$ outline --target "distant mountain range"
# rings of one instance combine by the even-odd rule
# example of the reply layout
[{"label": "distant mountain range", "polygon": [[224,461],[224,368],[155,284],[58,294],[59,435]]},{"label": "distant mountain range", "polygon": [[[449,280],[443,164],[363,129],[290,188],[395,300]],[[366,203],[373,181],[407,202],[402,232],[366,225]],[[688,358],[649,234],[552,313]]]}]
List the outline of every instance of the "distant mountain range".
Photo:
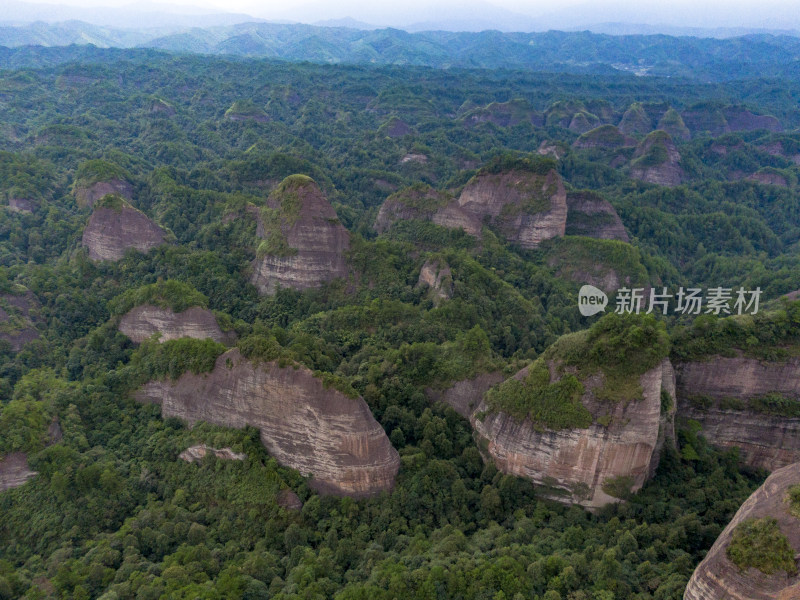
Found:
[{"label": "distant mountain range", "polygon": [[[635,74],[690,78],[711,81],[756,77],[793,77],[800,74],[800,38],[786,35],[753,34],[734,38],[721,39],[654,35],[612,35],[583,32],[510,33],[496,31],[462,32],[431,31],[412,33],[396,29],[367,29],[253,22],[207,27],[177,28],[170,26],[142,29],[123,29],[69,21],[50,24],[39,22],[25,25],[0,27],[0,45],[5,47],[88,45],[122,48],[152,48],[175,53],[198,53],[330,63],[413,65],[443,68],[499,68],[573,72],[609,72],[613,70]],[[7,52],[0,63],[19,59],[25,52]]]}]

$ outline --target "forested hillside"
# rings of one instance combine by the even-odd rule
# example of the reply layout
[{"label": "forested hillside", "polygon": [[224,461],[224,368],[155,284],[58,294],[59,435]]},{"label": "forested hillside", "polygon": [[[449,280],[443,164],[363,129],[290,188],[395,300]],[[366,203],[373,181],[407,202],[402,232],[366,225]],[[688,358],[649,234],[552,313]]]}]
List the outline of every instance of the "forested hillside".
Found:
[{"label": "forested hillside", "polygon": [[[702,426],[745,413],[769,431],[797,425],[800,333],[800,85],[792,79],[744,79],[723,83],[618,74],[541,73],[396,66],[344,66],[73,47],[1,50],[0,96],[0,598],[374,598],[444,598],[569,600],[680,599],[694,570],[738,508],[774,468],[800,459],[800,447],[763,459],[744,430],[723,439]],[[584,283],[614,295],[619,288],[761,288],[759,315],[681,314],[580,316],[577,298]],[[537,471],[535,457],[553,440],[605,443],[600,454],[622,449],[631,427],[637,425],[637,461],[611,461],[602,470],[563,474],[563,455]],[[768,384],[732,391],[724,386],[726,360],[751,361],[777,373]],[[509,431],[522,424],[538,449],[520,451]],[[700,395],[691,369],[717,369]]]}]

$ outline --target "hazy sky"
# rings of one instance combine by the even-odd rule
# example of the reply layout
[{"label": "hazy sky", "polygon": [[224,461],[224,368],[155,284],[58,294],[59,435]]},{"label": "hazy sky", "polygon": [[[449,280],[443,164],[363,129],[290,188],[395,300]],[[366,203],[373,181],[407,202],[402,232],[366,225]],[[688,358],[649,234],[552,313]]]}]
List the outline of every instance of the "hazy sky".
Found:
[{"label": "hazy sky", "polygon": [[[416,0],[366,2],[355,0],[322,1],[318,0],[288,0],[260,2],[256,0],[170,0],[164,3],[132,3],[128,0],[28,0],[48,3],[76,6],[110,6],[157,10],[170,5],[191,6],[227,12],[241,12],[264,19],[296,20],[308,22],[349,17],[372,24],[400,26],[422,21],[429,22],[449,20],[478,21],[488,16],[512,23],[517,16],[523,16],[556,28],[563,28],[584,23],[619,22],[708,27],[765,27],[779,29],[797,27],[800,18],[796,0],[675,0],[668,2],[661,0],[559,0]],[[533,21],[519,21],[529,25]]]}]

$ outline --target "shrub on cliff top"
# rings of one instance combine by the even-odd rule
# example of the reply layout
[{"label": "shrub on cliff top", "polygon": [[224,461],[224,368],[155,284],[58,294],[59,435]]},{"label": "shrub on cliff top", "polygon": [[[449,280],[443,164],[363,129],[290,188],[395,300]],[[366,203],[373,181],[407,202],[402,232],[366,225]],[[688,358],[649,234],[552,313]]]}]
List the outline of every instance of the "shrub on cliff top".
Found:
[{"label": "shrub on cliff top", "polygon": [[479,174],[487,173],[494,174],[515,170],[520,171],[527,171],[537,175],[544,175],[557,168],[557,163],[554,159],[547,157],[535,155],[524,156],[514,153],[507,152],[498,155],[491,159],[479,172]]},{"label": "shrub on cliff top", "polygon": [[727,556],[742,572],[752,566],[768,576],[781,570],[793,576],[797,573],[797,568],[794,558],[795,552],[785,535],[780,531],[776,518],[764,517],[759,519],[748,519],[739,524],[734,530],[731,541],[726,550]]},{"label": "shrub on cliff top", "polygon": [[179,313],[191,307],[196,306],[207,309],[208,303],[207,297],[186,283],[174,280],[167,280],[129,290],[113,299],[109,304],[109,309],[112,315],[123,315],[135,307],[143,305],[153,305]]},{"label": "shrub on cliff top", "polygon": [[125,169],[111,162],[100,159],[92,159],[84,162],[80,164],[77,170],[75,178],[76,183],[83,185],[90,185],[102,181],[108,181],[114,179],[129,180],[130,176]]}]

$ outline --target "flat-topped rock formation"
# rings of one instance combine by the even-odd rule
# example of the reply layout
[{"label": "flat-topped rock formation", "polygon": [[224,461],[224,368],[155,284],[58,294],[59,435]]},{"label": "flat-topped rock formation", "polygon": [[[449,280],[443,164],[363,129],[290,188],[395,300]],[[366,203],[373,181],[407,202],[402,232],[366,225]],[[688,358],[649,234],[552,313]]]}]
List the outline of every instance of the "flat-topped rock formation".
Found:
[{"label": "flat-topped rock formation", "polygon": [[637,179],[645,182],[670,187],[678,185],[684,181],[685,175],[680,165],[681,156],[669,135],[665,132],[658,130],[648,135],[637,147],[630,165],[630,175],[633,179]]},{"label": "flat-topped rock formation", "polygon": [[587,191],[571,192],[567,194],[567,218],[565,230],[565,235],[578,235],[600,239],[613,239],[628,242],[629,237],[617,212],[607,200],[595,192]]},{"label": "flat-topped rock formation", "polygon": [[[527,418],[520,420],[504,412],[492,412],[484,399],[470,417],[479,443],[500,471],[525,478],[546,487],[543,493],[556,500],[597,508],[619,500],[621,495],[637,491],[656,469],[661,449],[668,436],[674,435],[672,424],[674,409],[662,415],[662,390],[673,389],[673,371],[667,359],[637,378],[642,391],[640,400],[610,404],[598,399],[593,392],[602,385],[602,375],[595,375],[584,381],[585,392],[579,400],[591,415],[591,423],[586,427],[570,427],[554,430],[538,425]],[[530,373],[525,369],[514,377],[523,382]]]},{"label": "flat-topped rock formation", "polygon": [[223,332],[220,327],[214,314],[209,310],[195,306],[178,313],[168,309],[152,305],[144,305],[133,308],[120,318],[118,330],[136,343],[140,343],[157,334],[160,342],[187,337],[198,339],[204,339],[209,338],[221,343],[228,344],[233,343],[236,335],[232,332]]},{"label": "flat-topped rock formation", "polygon": [[739,447],[746,463],[751,466],[773,470],[800,460],[800,418],[783,416],[777,413],[766,412],[761,408],[769,406],[769,396],[779,397],[791,402],[800,402],[800,358],[794,357],[781,362],[768,362],[753,358],[712,356],[706,360],[676,364],[679,411],[681,418],[697,420],[702,426],[703,434],[712,444],[723,447]]},{"label": "flat-topped rock formation", "polygon": [[339,221],[333,208],[315,182],[306,176],[294,175],[285,179],[270,195],[266,206],[259,214],[258,236],[264,239],[259,245],[253,267],[252,282],[262,294],[274,294],[279,287],[301,290],[318,287],[327,281],[348,276],[348,268],[345,255],[350,245],[350,234]]},{"label": "flat-topped rock formation", "polygon": [[[796,562],[800,547],[800,519],[790,512],[789,489],[800,484],[800,464],[794,463],[775,471],[756,492],[747,499],[720,535],[709,552],[694,572],[685,591],[684,600],[792,600],[800,598],[800,576],[797,572]],[[789,563],[794,563],[794,572],[790,573],[783,569],[777,568],[769,574],[754,566],[743,569],[733,562],[727,552],[739,528],[763,519],[774,519],[778,532],[785,538],[791,558],[787,557]],[[780,550],[775,547],[767,547],[762,550],[768,553],[776,553]]]},{"label": "flat-topped rock formation", "polygon": [[103,260],[116,261],[122,259],[129,248],[144,253],[166,242],[166,232],[140,211],[134,208],[119,196],[104,196],[95,208],[83,233],[82,245],[88,249],[89,257],[93,260]]},{"label": "flat-topped rock formation", "polygon": [[280,367],[276,361],[254,364],[234,349],[220,355],[212,373],[197,375],[188,372],[175,381],[156,381],[148,383],[135,394],[139,401],[160,403],[163,417],[179,417],[190,423],[201,421],[234,428],[253,426],[260,430],[262,442],[279,463],[312,478],[310,485],[319,492],[358,497],[369,496],[392,489],[399,466],[399,455],[361,397],[352,398],[330,387],[326,389],[321,380],[305,367]]}]

